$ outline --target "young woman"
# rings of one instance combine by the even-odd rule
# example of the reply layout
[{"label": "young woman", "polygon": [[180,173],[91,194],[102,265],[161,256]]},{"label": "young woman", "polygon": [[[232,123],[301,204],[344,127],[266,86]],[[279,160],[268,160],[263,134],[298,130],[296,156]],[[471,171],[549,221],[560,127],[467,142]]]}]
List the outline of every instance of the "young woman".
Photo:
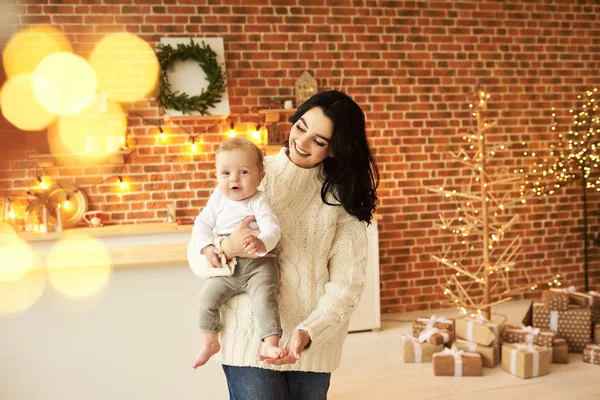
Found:
[{"label": "young woman", "polygon": [[[236,296],[221,307],[222,321],[220,357],[232,399],[326,399],[331,373],[338,367],[350,317],[363,289],[367,256],[366,224],[370,223],[374,211],[379,175],[366,138],[364,113],[347,94],[335,91],[317,93],[300,106],[290,120],[293,124],[288,142],[277,155],[266,158],[264,189],[272,204],[274,214],[279,218],[282,233],[278,258],[281,279],[278,301],[283,333],[281,344],[285,343],[287,355],[282,358],[269,358],[261,355],[258,327],[247,295]],[[242,248],[241,239],[252,230],[247,227],[252,218],[248,216],[221,245],[226,257],[249,256]],[[211,267],[197,253],[191,242],[190,264],[195,273],[204,278],[211,277]]]}]

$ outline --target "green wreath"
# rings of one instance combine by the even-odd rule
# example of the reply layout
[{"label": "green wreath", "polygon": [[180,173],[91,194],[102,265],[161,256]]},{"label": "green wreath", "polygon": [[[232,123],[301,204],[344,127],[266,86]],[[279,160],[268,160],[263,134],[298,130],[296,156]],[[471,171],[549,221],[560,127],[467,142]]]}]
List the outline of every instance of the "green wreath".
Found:
[{"label": "green wreath", "polygon": [[[187,44],[179,43],[175,49],[170,45],[160,44],[157,54],[161,69],[161,77],[160,88],[158,96],[158,103],[164,109],[174,109],[180,111],[185,114],[190,114],[194,111],[198,111],[202,115],[210,115],[206,109],[213,107],[222,100],[222,96],[226,89],[225,74],[222,68],[218,63],[216,57],[216,53],[212,50],[210,46],[202,42],[202,47],[191,39],[191,43]],[[177,91],[173,92],[169,83],[167,72],[176,61],[193,60],[197,62],[206,74],[206,78],[209,84],[207,88],[202,90],[201,95],[191,96]]]}]

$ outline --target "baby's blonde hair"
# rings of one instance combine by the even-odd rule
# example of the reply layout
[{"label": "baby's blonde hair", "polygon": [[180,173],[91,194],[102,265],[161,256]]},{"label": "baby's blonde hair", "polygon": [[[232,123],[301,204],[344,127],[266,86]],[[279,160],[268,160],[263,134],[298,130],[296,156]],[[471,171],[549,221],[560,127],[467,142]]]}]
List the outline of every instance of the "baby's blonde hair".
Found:
[{"label": "baby's blonde hair", "polygon": [[262,151],[255,144],[249,140],[245,138],[241,137],[235,137],[226,140],[222,142],[216,151],[215,156],[222,152],[236,150],[240,150],[250,152],[255,152],[257,159],[257,164],[261,173],[264,171],[264,159]]}]

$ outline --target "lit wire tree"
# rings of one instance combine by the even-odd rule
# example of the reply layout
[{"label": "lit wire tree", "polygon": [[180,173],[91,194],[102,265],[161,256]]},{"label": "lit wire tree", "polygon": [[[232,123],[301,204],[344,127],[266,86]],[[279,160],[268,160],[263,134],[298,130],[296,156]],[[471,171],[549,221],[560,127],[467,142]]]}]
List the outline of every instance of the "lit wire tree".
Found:
[{"label": "lit wire tree", "polygon": [[[492,306],[512,299],[515,293],[537,289],[538,285],[533,283],[524,268],[516,268],[516,259],[520,253],[521,241],[519,236],[509,239],[504,235],[518,220],[518,215],[509,216],[506,212],[507,208],[521,200],[502,192],[502,188],[521,180],[503,169],[495,178],[489,171],[493,168],[492,161],[499,150],[504,150],[505,145],[493,145],[493,141],[486,141],[486,134],[497,125],[496,121],[487,122],[485,116],[490,95],[481,90],[476,105],[470,104],[471,112],[470,126],[462,138],[466,145],[457,153],[450,153],[458,162],[467,166],[471,172],[468,178],[464,179],[459,190],[442,187],[428,189],[434,192],[440,193],[457,205],[453,216],[449,219],[440,213],[440,226],[442,230],[449,231],[457,237],[456,241],[443,249],[441,254],[432,257],[437,262],[446,267],[445,283],[440,286],[448,302],[459,309],[462,314],[483,315],[489,320]],[[560,286],[560,275],[552,276],[544,281],[549,285]],[[483,299],[475,297],[473,292],[483,290]],[[511,284],[517,282],[516,287]]]},{"label": "lit wire tree", "polygon": [[[588,291],[588,246],[589,242],[588,229],[588,206],[586,188],[600,192],[600,116],[598,111],[597,92],[596,88],[577,96],[576,107],[570,110],[572,117],[572,123],[567,133],[558,132],[558,143],[550,145],[550,156],[543,158],[534,152],[524,151],[524,155],[534,158],[530,170],[515,169],[515,173],[523,175],[520,193],[523,200],[531,196],[541,198],[554,194],[558,190],[573,181],[581,181],[583,207],[584,235],[584,260],[585,290]],[[555,107],[552,111],[553,120],[551,130],[556,131],[558,127]],[[600,235],[595,241],[600,242]]]}]

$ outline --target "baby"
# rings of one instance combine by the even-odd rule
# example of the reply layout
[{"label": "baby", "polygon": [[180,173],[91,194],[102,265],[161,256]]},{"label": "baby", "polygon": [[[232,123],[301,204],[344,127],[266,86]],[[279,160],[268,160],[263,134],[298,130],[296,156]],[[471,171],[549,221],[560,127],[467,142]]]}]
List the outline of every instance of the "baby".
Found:
[{"label": "baby", "polygon": [[249,234],[242,238],[242,245],[245,251],[251,254],[256,254],[259,258],[237,258],[231,276],[220,276],[207,279],[199,294],[200,308],[200,326],[202,347],[193,365],[194,369],[203,365],[221,349],[218,337],[220,329],[220,320],[219,307],[236,294],[247,293],[259,323],[260,337],[265,345],[265,355],[275,358],[284,357],[285,351],[279,344],[282,332],[276,299],[279,286],[279,272],[276,257],[263,257],[273,250],[279,241],[281,234],[278,221],[264,192],[257,189],[264,176],[263,156],[261,150],[249,140],[236,137],[222,143],[216,153],[216,167],[217,187],[210,197],[206,206],[195,220],[192,236],[196,247],[214,268],[224,268],[225,260],[220,250],[213,245],[215,238],[229,235],[241,220],[248,216],[254,216],[260,231],[259,235]]}]

